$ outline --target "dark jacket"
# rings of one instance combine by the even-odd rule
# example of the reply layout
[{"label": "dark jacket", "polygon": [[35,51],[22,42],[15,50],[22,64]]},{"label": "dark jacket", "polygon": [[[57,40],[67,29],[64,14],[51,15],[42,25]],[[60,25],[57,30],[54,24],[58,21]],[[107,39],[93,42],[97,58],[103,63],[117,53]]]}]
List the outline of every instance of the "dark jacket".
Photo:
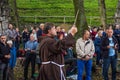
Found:
[{"label": "dark jacket", "polygon": [[6,58],[3,56],[10,54],[10,47],[8,45],[4,45],[4,44],[0,42],[0,61],[2,61],[4,63],[8,63],[9,61],[10,60]]},{"label": "dark jacket", "polygon": [[22,34],[23,42],[26,43],[29,39],[29,33],[27,32],[23,32]]},{"label": "dark jacket", "polygon": [[120,29],[115,29],[114,31],[114,35],[119,42],[120,40],[120,35],[119,37],[120,33]]},{"label": "dark jacket", "polygon": [[96,37],[94,43],[95,47],[95,51],[96,53],[100,53],[101,52],[100,48],[101,44],[101,38],[100,37]]},{"label": "dark jacket", "polygon": [[38,39],[41,35],[42,37],[43,32],[42,29],[39,28],[38,32],[37,30],[37,37]]},{"label": "dark jacket", "polygon": [[[109,46],[109,38],[107,36],[103,38],[102,41],[101,45],[102,55],[103,58],[108,58],[109,56],[109,49],[106,47]],[[118,45],[118,41],[117,40],[113,35],[112,39],[113,37],[114,47],[117,43]],[[115,54],[116,53],[115,55],[117,59],[117,50],[115,50]]]}]

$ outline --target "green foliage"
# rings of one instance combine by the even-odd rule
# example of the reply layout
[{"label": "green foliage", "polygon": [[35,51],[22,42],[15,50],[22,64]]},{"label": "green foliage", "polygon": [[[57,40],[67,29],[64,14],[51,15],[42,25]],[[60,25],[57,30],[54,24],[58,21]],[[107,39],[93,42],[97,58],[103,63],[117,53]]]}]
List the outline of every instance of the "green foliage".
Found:
[{"label": "green foliage", "polygon": [[[17,4],[19,15],[20,16],[74,16],[74,8],[72,0],[17,0]],[[85,9],[85,13],[87,17],[87,21],[89,25],[100,25],[99,13],[98,0],[84,0]],[[107,17],[109,18],[110,17],[114,17],[114,15],[116,11],[117,2],[119,1],[115,0],[106,0]],[[46,21],[58,23],[63,23],[64,18],[38,18],[37,17],[36,22],[46,22]],[[34,17],[30,17],[28,18],[24,18],[26,19],[20,18],[20,21],[27,22],[33,22],[33,23],[35,22],[35,18]],[[74,22],[74,18],[66,18],[66,23],[72,23]],[[107,19],[108,24],[109,23],[113,23],[115,21],[112,19]]]}]

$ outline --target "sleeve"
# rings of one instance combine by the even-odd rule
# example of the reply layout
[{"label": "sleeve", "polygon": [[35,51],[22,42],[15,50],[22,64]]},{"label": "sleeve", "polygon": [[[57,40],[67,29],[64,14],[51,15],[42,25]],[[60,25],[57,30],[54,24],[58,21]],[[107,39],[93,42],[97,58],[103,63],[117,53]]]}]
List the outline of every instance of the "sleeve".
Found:
[{"label": "sleeve", "polygon": [[25,49],[27,49],[27,43],[29,42],[26,42],[25,45]]},{"label": "sleeve", "polygon": [[0,48],[0,58],[3,58],[4,57],[4,53],[3,55],[1,51],[1,46]]},{"label": "sleeve", "polygon": [[37,34],[37,38],[40,38],[38,37],[42,35],[42,30],[38,30]]},{"label": "sleeve", "polygon": [[22,36],[23,41],[26,41],[25,37],[25,33],[23,31]]},{"label": "sleeve", "polygon": [[14,30],[13,33],[15,39],[18,35],[17,31]]},{"label": "sleeve", "polygon": [[5,56],[2,54],[0,54],[0,58],[3,58]]},{"label": "sleeve", "polygon": [[34,45],[34,49],[35,51],[38,46],[38,42],[36,41],[35,41]]},{"label": "sleeve", "polygon": [[115,42],[115,46],[117,43],[117,49],[114,50],[117,50],[119,49],[119,45],[118,41],[114,36]]},{"label": "sleeve", "polygon": [[98,38],[95,38],[94,44],[96,45],[94,46],[100,46],[100,44],[98,40]]},{"label": "sleeve", "polygon": [[90,54],[87,55],[93,56],[95,52],[95,49],[93,41],[91,41],[91,47]]},{"label": "sleeve", "polygon": [[61,40],[55,41],[57,40],[49,40],[48,44],[48,48],[51,52],[56,53],[60,53],[64,51],[71,46],[73,46],[75,43],[74,37],[71,35],[73,34],[69,34],[69,35],[65,37]]},{"label": "sleeve", "polygon": [[103,38],[101,44],[101,48],[104,52],[104,50],[108,50],[107,46],[108,46],[106,43],[106,38]]},{"label": "sleeve", "polygon": [[79,43],[80,45],[79,40],[79,38],[76,43],[76,50],[77,56],[84,57],[85,55],[83,51],[81,49]]},{"label": "sleeve", "polygon": [[36,48],[36,54],[39,54],[39,47],[40,49],[39,45],[39,43]]}]

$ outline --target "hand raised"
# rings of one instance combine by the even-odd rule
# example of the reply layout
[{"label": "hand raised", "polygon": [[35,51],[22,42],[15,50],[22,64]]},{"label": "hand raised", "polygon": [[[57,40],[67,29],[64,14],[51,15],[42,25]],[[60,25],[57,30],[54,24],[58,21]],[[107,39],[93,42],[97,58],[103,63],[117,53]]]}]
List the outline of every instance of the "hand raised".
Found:
[{"label": "hand raised", "polygon": [[70,33],[74,36],[77,32],[78,31],[76,26],[74,24],[70,30]]}]

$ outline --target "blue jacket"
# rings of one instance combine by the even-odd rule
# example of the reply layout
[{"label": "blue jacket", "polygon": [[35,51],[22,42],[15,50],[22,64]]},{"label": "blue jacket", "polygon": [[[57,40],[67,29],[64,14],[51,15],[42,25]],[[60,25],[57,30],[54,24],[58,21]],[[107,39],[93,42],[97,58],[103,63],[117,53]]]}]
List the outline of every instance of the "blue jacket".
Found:
[{"label": "blue jacket", "polygon": [[95,51],[96,53],[100,53],[101,49],[100,51],[101,43],[101,38],[100,37],[96,37],[94,43],[95,47]]},{"label": "blue jacket", "polygon": [[9,61],[9,66],[10,68],[14,68],[16,64],[16,49],[17,48],[13,47],[11,48],[10,49],[10,53],[11,57]]}]

